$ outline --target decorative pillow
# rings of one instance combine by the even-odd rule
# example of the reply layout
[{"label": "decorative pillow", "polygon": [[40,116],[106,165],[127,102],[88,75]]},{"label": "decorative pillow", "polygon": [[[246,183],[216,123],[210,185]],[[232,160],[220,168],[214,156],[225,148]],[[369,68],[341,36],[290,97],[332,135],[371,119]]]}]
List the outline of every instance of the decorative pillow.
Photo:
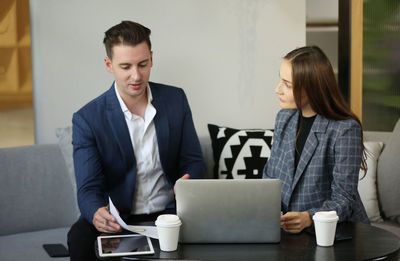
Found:
[{"label": "decorative pillow", "polygon": [[378,183],[378,192],[380,200],[382,213],[385,217],[395,221],[400,224],[400,209],[399,205],[400,199],[400,192],[399,188],[400,180],[400,166],[399,162],[400,148],[400,120],[398,120],[395,126],[392,134],[388,140],[385,144],[385,147],[382,152],[379,159],[377,173],[378,171],[377,185]]},{"label": "decorative pillow", "polygon": [[358,190],[362,201],[367,213],[368,217],[371,222],[378,222],[383,221],[379,209],[377,194],[376,174],[377,164],[378,159],[381,153],[383,146],[383,142],[364,141],[364,146],[366,151],[367,157],[366,161],[368,169],[366,175],[363,170],[360,170],[359,175],[360,178],[358,186]]},{"label": "decorative pillow", "polygon": [[61,128],[57,128],[56,131],[56,135],[58,139],[58,144],[62,153],[68,170],[69,178],[73,186],[74,190],[74,194],[76,195],[76,183],[74,171],[73,158],[72,136],[72,127],[70,126],[71,127]]},{"label": "decorative pillow", "polygon": [[222,179],[254,179],[262,177],[264,167],[270,155],[270,150],[272,142],[273,130],[261,129],[235,129],[226,127],[222,127],[208,123],[208,128],[212,145],[214,160],[214,177]]}]

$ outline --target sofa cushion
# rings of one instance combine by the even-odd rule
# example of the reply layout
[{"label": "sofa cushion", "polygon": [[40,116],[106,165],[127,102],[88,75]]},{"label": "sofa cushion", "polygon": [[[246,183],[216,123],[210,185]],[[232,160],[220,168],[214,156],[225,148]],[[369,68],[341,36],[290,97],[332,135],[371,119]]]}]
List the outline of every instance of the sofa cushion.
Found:
[{"label": "sofa cushion", "polygon": [[57,128],[56,131],[56,135],[58,139],[58,144],[63,155],[67,168],[68,172],[68,176],[70,180],[72,185],[73,185],[74,195],[76,195],[76,182],[74,170],[73,157],[72,135],[72,128],[70,125],[69,127],[61,128]]},{"label": "sofa cushion", "polygon": [[72,185],[69,179],[64,161],[60,150],[57,144],[48,144],[46,145],[38,145],[0,149],[1,182],[0,185],[0,210],[1,208],[0,217],[1,222],[0,235],[54,228],[70,225],[77,220],[78,216],[76,204],[72,192]]},{"label": "sofa cushion", "polygon": [[360,170],[359,177],[360,175],[360,180],[358,186],[358,190],[362,201],[367,213],[368,217],[371,222],[376,222],[383,221],[379,209],[377,194],[376,183],[376,172],[377,162],[383,147],[383,142],[379,142],[366,141],[364,144],[367,155],[367,165],[368,169],[366,175],[363,170]]},{"label": "sofa cushion", "polygon": [[381,207],[382,212],[385,217],[393,220],[400,223],[400,192],[399,188],[400,180],[400,166],[399,162],[400,148],[400,119],[396,124],[392,135],[389,139],[384,148],[381,154],[378,162],[377,175],[378,195],[380,199]]},{"label": "sofa cushion", "polygon": [[35,232],[21,233],[5,236],[0,236],[0,255],[2,261],[31,260],[37,261],[55,260],[60,261],[69,260],[69,257],[65,257],[51,258],[45,251],[42,246],[44,244],[55,244],[60,243],[67,247],[67,234],[69,230],[69,227],[62,227],[64,228],[51,229],[40,231]]},{"label": "sofa cushion", "polygon": [[208,124],[208,127],[212,145],[214,160],[214,178],[231,179],[242,179],[261,178],[264,166],[269,158],[273,134],[273,130],[259,129],[237,129]]}]

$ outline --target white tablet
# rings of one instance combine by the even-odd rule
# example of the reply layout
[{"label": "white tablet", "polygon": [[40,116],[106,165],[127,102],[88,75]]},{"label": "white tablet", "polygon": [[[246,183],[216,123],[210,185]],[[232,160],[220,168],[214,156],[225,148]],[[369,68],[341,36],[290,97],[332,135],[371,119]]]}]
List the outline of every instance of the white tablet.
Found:
[{"label": "white tablet", "polygon": [[141,255],[154,254],[154,250],[150,238],[139,234],[129,234],[127,235],[119,235],[99,236],[97,237],[99,254],[102,257],[122,256],[137,255]]}]

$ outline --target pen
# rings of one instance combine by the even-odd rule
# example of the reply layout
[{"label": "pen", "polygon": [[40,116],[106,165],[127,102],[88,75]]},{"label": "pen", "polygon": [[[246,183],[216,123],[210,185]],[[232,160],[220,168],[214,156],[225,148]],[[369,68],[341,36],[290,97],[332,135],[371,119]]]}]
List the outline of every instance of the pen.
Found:
[{"label": "pen", "polygon": [[[107,212],[110,214],[110,212],[109,203],[106,207]],[[107,219],[104,219],[104,223],[103,227],[105,228],[107,225]]]}]

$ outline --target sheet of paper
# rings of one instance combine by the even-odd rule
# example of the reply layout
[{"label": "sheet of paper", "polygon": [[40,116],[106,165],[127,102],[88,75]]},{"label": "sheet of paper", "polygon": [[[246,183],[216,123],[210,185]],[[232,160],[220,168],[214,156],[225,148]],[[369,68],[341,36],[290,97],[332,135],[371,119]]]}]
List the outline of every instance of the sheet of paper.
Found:
[{"label": "sheet of paper", "polygon": [[137,226],[127,225],[120,216],[112,201],[110,197],[109,198],[109,208],[111,215],[113,215],[121,226],[123,228],[127,230],[132,232],[141,234],[149,237],[152,238],[158,239],[158,234],[156,226]]},{"label": "sheet of paper", "polygon": [[158,239],[158,235],[157,228],[156,226],[137,226],[127,225],[132,229],[131,231],[147,236],[151,238]]}]

